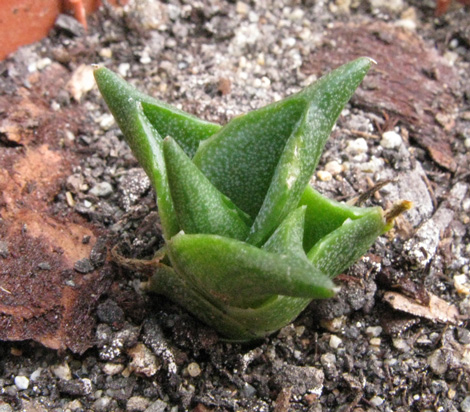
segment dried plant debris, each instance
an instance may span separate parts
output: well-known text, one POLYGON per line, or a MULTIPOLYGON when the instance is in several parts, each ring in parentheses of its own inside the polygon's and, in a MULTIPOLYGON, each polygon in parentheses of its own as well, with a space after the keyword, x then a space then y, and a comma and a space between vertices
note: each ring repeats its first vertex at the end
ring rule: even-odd
POLYGON ((418 303, 417 301, 404 295, 394 292, 386 292, 383 299, 395 309, 412 315, 425 318, 435 322, 447 323, 456 325, 461 324, 463 320, 457 307, 448 303, 442 299, 432 294, 429 294, 429 303, 426 305, 418 303))

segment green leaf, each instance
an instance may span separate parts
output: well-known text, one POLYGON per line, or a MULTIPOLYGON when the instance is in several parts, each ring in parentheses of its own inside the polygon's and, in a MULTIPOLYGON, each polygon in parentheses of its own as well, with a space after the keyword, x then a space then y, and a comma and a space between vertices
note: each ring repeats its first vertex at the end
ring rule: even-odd
POLYGON ((236 317, 232 317, 226 313, 224 309, 221 309, 208 300, 196 289, 192 285, 187 283, 173 268, 165 265, 159 265, 154 274, 147 285, 147 289, 156 293, 163 295, 182 306, 192 313, 202 321, 218 330, 222 335, 230 339, 240 341, 251 340, 261 336, 249 330, 237 321, 236 317))
POLYGON ((245 239, 251 222, 249 217, 232 203, 227 197, 220 193, 191 161, 174 139, 168 137, 164 139, 163 146, 168 176, 170 191, 176 213, 181 229, 186 233, 195 233, 216 234, 237 239, 245 239))
MULTIPOLYGON (((101 67, 93 72, 100 91, 128 142, 134 139, 132 126, 129 122, 129 106, 134 106, 133 102, 140 102, 144 114, 153 126, 163 138, 169 135, 173 137, 188 155, 192 157, 201 141, 208 138, 222 127, 217 124, 207 122, 156 99, 150 97, 140 92, 117 75, 108 69, 101 67)), ((140 163, 140 153, 136 153, 136 156, 140 163)))
POLYGON ((242 342, 263 337, 279 329, 294 320, 298 315, 310 302, 311 298, 295 298, 283 296, 276 297, 257 309, 250 308, 244 309, 231 306, 217 306, 207 299, 192 285, 188 283, 171 267, 164 265, 160 265, 146 286, 148 290, 165 296, 186 309, 205 323, 214 328, 228 340, 242 342))
POLYGON ((144 115, 139 101, 127 95, 129 87, 116 87, 115 79, 120 79, 107 69, 101 68, 95 71, 95 78, 104 97, 125 136, 129 145, 150 179, 158 194, 157 201, 164 237, 168 239, 180 230, 176 217, 173 203, 170 195, 163 152, 162 140, 159 134, 144 115))
POLYGON ((270 184, 275 169, 287 140, 295 128, 305 106, 304 102, 290 98, 235 118, 209 139, 201 143, 193 161, 217 188, 253 218, 257 215, 270 184))
POLYGON ((306 206, 301 206, 290 213, 263 246, 262 249, 272 253, 283 254, 289 254, 298 258, 308 260, 303 247, 304 229, 306 206))
POLYGON ((223 304, 245 308, 250 307, 255 307, 265 302, 269 295, 282 295, 310 298, 322 298, 332 296, 334 285, 330 279, 319 271, 307 261, 285 254, 273 254, 240 241, 215 235, 192 235, 178 234, 172 238, 168 245, 169 256, 173 267, 180 273, 188 277, 188 281, 194 285, 209 299, 215 299, 223 304))
POLYGON ((352 206, 329 199, 321 194, 312 187, 308 185, 305 190, 300 200, 299 205, 303 205, 307 207, 305 216, 304 239, 304 250, 308 251, 322 238, 337 229, 348 219, 355 220, 360 218, 370 212, 371 208, 364 208, 352 206))
POLYGON ((307 254, 310 261, 324 273, 333 278, 357 261, 370 247, 375 242, 376 238, 385 232, 387 224, 383 216, 383 212, 381 208, 377 207, 368 209, 361 217, 354 220, 348 219, 337 229, 328 234, 318 241, 307 254))
POLYGON ((247 242, 257 245, 262 244, 291 210, 296 207, 317 165, 321 152, 335 122, 344 106, 350 98, 370 68, 371 60, 367 58, 361 58, 340 67, 297 94, 294 98, 299 101, 304 101, 305 108, 293 132, 287 141, 260 210, 250 231, 247 242))

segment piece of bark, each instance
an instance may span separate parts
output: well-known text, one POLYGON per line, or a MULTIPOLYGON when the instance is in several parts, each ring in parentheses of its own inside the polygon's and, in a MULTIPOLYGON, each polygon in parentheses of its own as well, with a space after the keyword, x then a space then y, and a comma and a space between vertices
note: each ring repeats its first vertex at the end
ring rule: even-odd
POLYGON ((429 294, 429 305, 423 305, 412 299, 404 295, 394 292, 386 292, 383 299, 395 309, 416 316, 425 318, 435 322, 455 324, 454 325, 461 323, 460 314, 456 306, 452 305, 432 294, 429 294))
POLYGON ((352 59, 362 56, 369 56, 379 63, 374 65, 353 98, 354 104, 381 115, 386 115, 397 120, 410 131, 410 137, 427 150, 432 159, 440 166, 454 172, 457 166, 450 146, 454 137, 452 130, 460 99, 458 95, 459 81, 458 73, 432 48, 426 45, 422 39, 412 32, 387 23, 366 21, 359 24, 336 23, 325 35, 325 39, 329 39, 308 58, 304 61, 301 70, 306 74, 314 74, 319 75, 352 59))
POLYGON ((0 154, 0 238, 4 247, 0 260, 0 340, 21 340, 32 339, 54 349, 70 349, 75 352, 82 353, 93 344, 93 329, 95 321, 91 314, 96 302, 109 284, 109 272, 106 266, 83 275, 73 269, 75 262, 89 257, 99 231, 71 210, 63 210, 61 214, 54 212, 52 207, 56 196, 61 190, 74 165, 80 161, 72 143, 64 143, 63 132, 67 128, 73 134, 77 133, 84 109, 77 105, 70 105, 56 112, 51 110, 47 98, 54 98, 65 84, 70 75, 63 67, 54 64, 40 73, 34 73, 29 80, 32 86, 29 90, 19 86, 15 93, 0 100, 0 110, 8 120, 0 125, 3 147, 0 154), (90 242, 84 243, 83 238, 89 238, 90 242))

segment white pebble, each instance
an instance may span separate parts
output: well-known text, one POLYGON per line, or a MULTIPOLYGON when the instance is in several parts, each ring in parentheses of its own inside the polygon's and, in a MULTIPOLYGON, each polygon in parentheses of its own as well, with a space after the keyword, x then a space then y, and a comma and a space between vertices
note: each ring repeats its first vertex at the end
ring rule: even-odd
POLYGON ((106 197, 113 193, 113 188, 111 184, 107 182, 100 182, 91 189, 90 189, 89 193, 95 196, 100 197, 106 197))
POLYGON ((29 385, 29 380, 27 377, 23 376, 17 376, 14 378, 14 382, 16 386, 19 390, 24 390, 28 389, 29 385))
POLYGON ((130 69, 130 64, 128 63, 122 63, 118 66, 118 70, 119 74, 123 77, 126 77, 130 69))
POLYGON ((325 166, 325 171, 329 172, 332 176, 338 175, 344 171, 344 166, 338 162, 336 161, 329 161, 325 166))
POLYGON ((400 135, 397 132, 393 131, 387 131, 382 134, 382 138, 380 142, 381 146, 387 149, 393 149, 399 147, 402 143, 402 139, 400 135))
POLYGON ((317 172, 317 176, 321 181, 325 181, 325 182, 333 180, 332 179, 332 175, 330 172, 326 171, 323 171, 321 170, 317 172))
POLYGON ((383 330, 381 326, 370 326, 366 328, 366 334, 371 337, 377 337, 381 334, 382 330, 383 330))
POLYGON ((373 155, 369 162, 362 163, 359 167, 362 172, 369 173, 374 173, 378 172, 382 169, 384 165, 384 161, 382 158, 378 158, 374 156, 373 155))
POLYGON ((47 58, 43 58, 36 62, 36 66, 38 70, 41 70, 45 68, 51 64, 52 62, 52 60, 50 58, 46 57, 47 58))
POLYGON ((455 275, 453 279, 454 281, 454 286, 457 292, 458 293, 464 295, 469 295, 470 293, 470 284, 468 283, 468 279, 466 275, 464 274, 460 274, 462 275, 455 275))
POLYGON ((40 376, 43 369, 44 368, 39 367, 30 375, 30 379, 33 381, 37 380, 40 376))
POLYGON ((370 342, 369 342, 371 346, 379 347, 381 344, 381 338, 374 338, 370 339, 370 342))
POLYGON ((112 56, 112 49, 108 48, 103 48, 99 51, 99 55, 104 58, 111 58, 112 56))
POLYGON ((236 6, 236 12, 239 14, 244 15, 248 14, 248 13, 250 9, 248 5, 248 4, 245 3, 241 1, 237 1, 236 6))
POLYGON ((104 114, 98 118, 100 127, 104 130, 107 130, 111 128, 111 126, 113 126, 115 122, 114 117, 110 114, 104 114))
POLYGON ((383 404, 384 400, 384 399, 378 396, 374 396, 374 397, 370 399, 370 403, 377 407, 383 404))
POLYGON ((335 335, 331 335, 329 342, 329 346, 334 349, 337 349, 342 343, 342 339, 335 335))
POLYGON ((52 373, 57 377, 60 379, 66 380, 70 380, 72 377, 71 371, 69 366, 67 362, 62 363, 64 364, 59 364, 51 367, 52 373))
POLYGON ((348 145, 346 149, 349 153, 357 155, 358 154, 362 154, 367 152, 368 150, 368 146, 367 141, 363 138, 359 138, 349 142, 348 145))
POLYGON ((410 346, 408 344, 404 339, 400 338, 396 338, 392 340, 393 344, 393 345, 395 348, 404 352, 406 352, 410 350, 410 346))
POLYGON ((197 363, 193 362, 189 364, 187 368, 188 374, 192 377, 196 377, 200 375, 201 373, 201 369, 199 365, 197 363))
POLYGON ((106 375, 111 376, 116 375, 120 373, 124 370, 124 365, 122 364, 106 363, 103 367, 103 371, 106 375))

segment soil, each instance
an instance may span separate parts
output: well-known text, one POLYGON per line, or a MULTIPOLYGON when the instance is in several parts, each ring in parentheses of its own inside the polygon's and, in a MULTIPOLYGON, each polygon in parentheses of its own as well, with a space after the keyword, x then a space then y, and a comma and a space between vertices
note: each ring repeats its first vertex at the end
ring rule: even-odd
POLYGON ((0 340, 0 411, 279 411, 470 411, 470 275, 469 271, 470 171, 470 13, 455 1, 444 16, 434 17, 435 2, 413 0, 225 2, 218 0, 152 2, 143 0, 121 8, 104 7, 89 19, 86 33, 69 16, 61 16, 48 37, 9 56, 0 67, 0 340), (230 118, 295 92, 331 69, 359 55, 368 55, 378 62, 342 114, 327 145, 311 184, 337 201, 355 199, 387 208, 398 199, 412 200, 415 207, 398 220, 394 229, 378 240, 365 257, 336 280, 341 289, 335 299, 313 302, 293 323, 261 341, 243 345, 226 342, 184 310, 161 296, 143 293, 139 285, 149 277, 148 268, 130 269, 116 252, 127 259, 150 259, 162 243, 154 193, 93 84, 91 63, 104 64, 143 91, 207 120, 224 123, 230 118))

